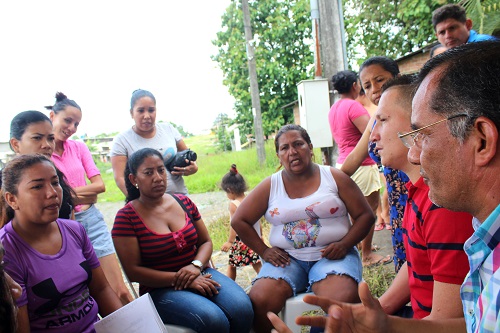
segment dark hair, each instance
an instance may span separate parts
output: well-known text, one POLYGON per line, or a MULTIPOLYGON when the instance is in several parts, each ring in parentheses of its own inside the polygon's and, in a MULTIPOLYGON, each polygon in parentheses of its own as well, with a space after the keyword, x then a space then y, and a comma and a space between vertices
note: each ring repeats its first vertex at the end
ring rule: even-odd
POLYGON ((462 23, 466 23, 466 13, 465 9, 461 6, 457 4, 448 4, 438 8, 433 12, 432 17, 432 24, 435 31, 436 29, 436 25, 448 19, 454 19, 462 23))
POLYGON ((310 145, 311 144, 311 140, 309 135, 306 130, 299 125, 293 124, 289 124, 282 126, 276 135, 275 140, 275 149, 277 153, 279 150, 279 139, 281 135, 289 131, 295 130, 300 132, 301 136, 306 142, 306 143, 310 145))
MULTIPOLYGON (((50 120, 46 115, 38 111, 30 110, 21 112, 14 117, 11 122, 10 127, 10 138, 14 138, 21 141, 21 138, 25 132, 28 126, 32 124, 46 121, 52 124, 50 120)), ((13 150, 12 147, 9 141, 10 148, 13 150)))
POLYGON ((239 195, 243 194, 248 188, 246 182, 244 178, 238 171, 236 167, 236 164, 232 164, 229 172, 224 175, 221 182, 221 187, 225 192, 229 192, 234 194, 239 195))
POLYGON ((37 164, 46 162, 53 166, 56 171, 56 169, 51 160, 44 155, 40 154, 27 154, 23 155, 19 155, 10 160, 2 170, 1 185, 2 196, 1 197, 3 208, 1 212, 0 228, 14 217, 14 212, 10 206, 9 207, 5 201, 4 194, 7 192, 17 195, 18 193, 18 186, 21 178, 25 170, 37 164))
POLYGON ((81 109, 79 105, 73 100, 68 99, 66 95, 61 92, 57 92, 55 96, 56 100, 56 103, 52 106, 45 106, 45 108, 52 111, 57 115, 60 111, 64 111, 67 106, 71 106, 76 108, 81 111, 81 109))
POLYGON ((445 117, 465 112, 469 117, 461 117, 448 124, 451 134, 462 141, 467 137, 469 131, 472 127, 476 118, 483 116, 492 120, 500 130, 500 41, 484 41, 475 43, 469 43, 451 49, 430 59, 422 68, 417 79, 418 86, 429 74, 438 72, 435 78, 437 82, 433 89, 429 107, 434 112, 445 117))
POLYGON ((377 65, 381 66, 384 70, 390 73, 394 77, 395 77, 400 73, 399 68, 397 62, 387 57, 383 56, 374 56, 364 61, 360 68, 359 73, 360 73, 366 68, 373 65, 377 65))
POLYGON ((410 115, 412 110, 412 100, 416 91, 416 84, 415 86, 416 75, 402 75, 391 79, 385 82, 381 89, 382 94, 387 91, 391 89, 397 89, 400 95, 398 97, 397 103, 405 109, 410 115))
POLYGON ((138 100, 144 97, 148 97, 152 99, 155 104, 156 104, 156 100, 153 94, 150 92, 146 90, 141 89, 137 89, 132 93, 131 102, 131 110, 133 109, 135 105, 138 100))
POLYGON ((140 197, 140 191, 133 185, 129 179, 129 174, 136 176, 138 168, 140 167, 146 158, 152 156, 156 156, 163 160, 161 153, 157 150, 150 148, 143 148, 133 153, 128 159, 124 172, 125 184, 127 191, 126 201, 127 203, 140 197))
POLYGON ((434 57, 435 52, 440 48, 446 48, 445 46, 439 43, 437 44, 431 48, 430 53, 430 58, 434 57))
POLYGON ((358 78, 356 73, 352 71, 348 70, 344 70, 346 71, 339 71, 337 74, 333 75, 332 79, 331 79, 334 89, 338 91, 341 94, 348 93, 352 88, 354 83, 357 82, 358 78))
POLYGON ((16 316, 16 312, 14 303, 8 283, 5 275, 3 263, 0 263, 0 333, 6 333, 15 332, 17 325, 16 316))

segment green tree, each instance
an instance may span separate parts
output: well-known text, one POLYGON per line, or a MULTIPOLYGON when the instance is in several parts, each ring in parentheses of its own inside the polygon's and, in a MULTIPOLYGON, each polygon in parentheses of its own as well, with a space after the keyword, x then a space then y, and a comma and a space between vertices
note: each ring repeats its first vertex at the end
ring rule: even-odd
POLYGON ((187 131, 183 128, 183 126, 175 124, 171 122, 170 123, 171 125, 178 130, 180 134, 184 137, 188 137, 193 135, 193 134, 187 131))
MULTIPOLYGON (((263 122, 264 135, 268 135, 286 123, 293 122, 293 112, 289 109, 282 109, 281 107, 297 99, 297 93, 296 84, 302 80, 312 77, 313 54, 311 48, 311 25, 309 7, 309 0, 269 0, 267 1, 253 1, 249 2, 254 43, 263 122)), ((211 42, 218 48, 218 53, 211 58, 218 63, 224 75, 224 83, 228 88, 229 92, 235 99, 236 122, 240 125, 240 129, 243 135, 253 133, 253 118, 249 85, 249 80, 241 6, 240 1, 232 1, 222 16, 222 30, 217 33, 217 38, 211 42)))
POLYGON ((218 150, 225 151, 231 151, 232 149, 231 141, 232 137, 230 133, 227 131, 227 127, 230 126, 231 122, 232 122, 228 115, 224 113, 220 113, 216 118, 213 124, 212 130, 215 134, 215 143, 218 150))
POLYGON ((368 0, 344 0, 344 19, 347 38, 347 54, 350 63, 359 65, 367 58, 373 56, 387 56, 394 59, 418 49, 436 40, 431 20, 433 10, 450 1, 442 0, 382 0, 378 1, 368 0))
POLYGON ((487 34, 499 36, 500 34, 500 0, 463 0, 459 2, 466 10, 468 18, 472 19, 473 23, 473 29, 482 34, 487 34))

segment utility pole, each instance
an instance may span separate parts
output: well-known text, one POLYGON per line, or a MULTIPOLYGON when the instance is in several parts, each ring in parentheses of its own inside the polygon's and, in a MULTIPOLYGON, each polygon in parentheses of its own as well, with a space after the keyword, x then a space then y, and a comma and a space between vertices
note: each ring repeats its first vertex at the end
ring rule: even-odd
POLYGON ((254 117, 254 124, 255 138, 259 164, 263 165, 266 159, 265 154, 264 138, 262 124, 261 108, 260 103, 259 88, 257 79, 256 64, 254 53, 253 42, 254 44, 250 21, 250 16, 248 0, 241 0, 243 16, 245 38, 246 40, 246 47, 248 63, 252 109, 254 117))
MULTIPOLYGON (((346 48, 345 39, 343 17, 342 0, 317 0, 319 9, 319 34, 321 49, 322 71, 323 76, 328 79, 330 91, 330 105, 334 105, 335 99, 334 90, 331 81, 332 76, 338 72, 347 68, 346 48)), ((329 165, 335 165, 338 155, 338 147, 334 141, 333 147, 323 148, 322 150, 323 158, 327 161, 329 165)))

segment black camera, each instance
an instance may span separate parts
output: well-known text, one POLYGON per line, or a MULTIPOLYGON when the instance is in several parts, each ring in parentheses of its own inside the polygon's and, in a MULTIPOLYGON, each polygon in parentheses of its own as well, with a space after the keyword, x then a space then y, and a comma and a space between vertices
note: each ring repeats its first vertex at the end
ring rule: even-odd
POLYGON ((185 167, 190 165, 190 162, 186 162, 186 160, 191 161, 196 161, 197 159, 197 154, 189 149, 178 152, 172 157, 167 161, 165 162, 165 166, 169 172, 176 171, 173 167, 185 167))

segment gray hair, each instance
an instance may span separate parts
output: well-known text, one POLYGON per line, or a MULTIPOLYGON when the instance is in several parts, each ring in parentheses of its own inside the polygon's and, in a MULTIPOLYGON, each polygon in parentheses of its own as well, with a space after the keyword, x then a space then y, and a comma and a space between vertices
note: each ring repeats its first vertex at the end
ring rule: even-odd
POLYGON ((498 129, 500 128, 500 41, 485 41, 466 44, 449 50, 429 60, 424 66, 418 76, 417 81, 418 86, 432 72, 439 70, 438 78, 439 82, 432 94, 430 105, 431 110, 435 113, 447 117, 464 112, 468 117, 462 117, 448 123, 451 134, 461 142, 466 139, 476 119, 482 116, 492 120, 498 129))

